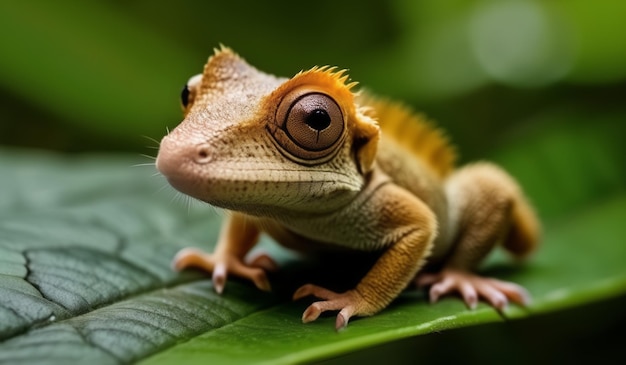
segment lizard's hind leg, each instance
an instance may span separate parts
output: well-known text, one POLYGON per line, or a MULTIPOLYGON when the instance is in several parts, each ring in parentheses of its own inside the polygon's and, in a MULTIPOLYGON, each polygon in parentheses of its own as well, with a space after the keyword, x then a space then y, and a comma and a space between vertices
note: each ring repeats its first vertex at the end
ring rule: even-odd
POLYGON ((470 308, 474 308, 481 297, 498 309, 502 309, 511 301, 523 305, 529 301, 529 296, 523 288, 515 284, 489 278, 480 277, 472 272, 497 243, 502 243, 504 247, 517 256, 524 256, 536 246, 539 234, 539 225, 532 210, 526 201, 516 183, 506 172, 491 163, 476 163, 464 167, 453 174, 446 183, 446 191, 453 219, 451 224, 456 226, 456 234, 451 252, 441 271, 437 273, 425 273, 418 276, 415 282, 420 286, 431 286, 429 293, 431 302, 436 302, 442 295, 458 292, 470 308))

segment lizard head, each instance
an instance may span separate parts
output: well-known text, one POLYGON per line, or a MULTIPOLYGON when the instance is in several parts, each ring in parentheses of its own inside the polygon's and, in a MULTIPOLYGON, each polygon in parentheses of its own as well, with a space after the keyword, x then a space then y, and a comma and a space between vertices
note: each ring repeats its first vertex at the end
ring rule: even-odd
POLYGON ((314 213, 328 211, 348 203, 362 188, 374 162, 379 136, 379 129, 375 121, 367 115, 367 110, 358 106, 351 90, 357 83, 347 83, 348 78, 343 72, 327 67, 317 67, 299 73, 290 79, 280 78, 258 71, 229 49, 222 48, 209 58, 203 73, 190 79, 182 94, 184 120, 161 141, 156 164, 158 169, 176 189, 191 196, 217 206, 253 214, 269 214, 281 211, 314 213))

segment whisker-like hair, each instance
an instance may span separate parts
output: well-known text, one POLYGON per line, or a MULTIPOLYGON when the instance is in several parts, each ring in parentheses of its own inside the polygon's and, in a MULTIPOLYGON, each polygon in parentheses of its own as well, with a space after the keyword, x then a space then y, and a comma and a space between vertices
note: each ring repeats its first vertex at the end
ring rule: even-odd
POLYGON ((130 166, 133 167, 140 167, 151 166, 155 166, 155 163, 153 162, 149 162, 151 163, 140 163, 132 165, 130 166))
POLYGON ((183 205, 186 209, 187 212, 187 216, 190 216, 191 212, 191 206, 190 197, 187 195, 183 195, 182 197, 182 201, 183 205))
POLYGON ((160 141, 152 137, 146 136, 147 135, 142 135, 142 137, 147 139, 152 142, 156 143, 157 146, 160 146, 160 141))
POLYGON ((166 183, 167 184, 162 185, 161 188, 159 188, 156 192, 157 194, 160 193, 166 189, 170 187, 170 185, 166 183))
POLYGON ((181 193, 175 190, 174 189, 174 194, 170 200, 170 205, 179 204, 180 204, 181 200, 182 200, 184 199, 184 195, 181 193))
POLYGON ((151 160, 155 160, 155 162, 157 157, 155 156, 153 156, 145 154, 140 154, 140 156, 147 158, 151 160))

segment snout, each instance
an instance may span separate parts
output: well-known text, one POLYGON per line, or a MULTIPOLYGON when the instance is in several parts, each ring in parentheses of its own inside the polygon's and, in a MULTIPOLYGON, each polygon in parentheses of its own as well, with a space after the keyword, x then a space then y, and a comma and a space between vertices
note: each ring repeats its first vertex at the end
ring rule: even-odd
POLYGON ((159 172, 166 177, 169 183, 178 190, 189 195, 194 195, 194 186, 197 186, 201 176, 202 166, 208 164, 212 159, 210 148, 207 144, 201 143, 187 143, 168 135, 163 138, 160 145, 156 161, 156 167, 159 172))
POLYGON ((156 161, 156 168, 165 176, 175 176, 181 174, 181 170, 190 164, 196 164, 201 165, 209 163, 211 160, 210 147, 206 144, 191 144, 181 143, 177 140, 166 135, 161 141, 156 161))

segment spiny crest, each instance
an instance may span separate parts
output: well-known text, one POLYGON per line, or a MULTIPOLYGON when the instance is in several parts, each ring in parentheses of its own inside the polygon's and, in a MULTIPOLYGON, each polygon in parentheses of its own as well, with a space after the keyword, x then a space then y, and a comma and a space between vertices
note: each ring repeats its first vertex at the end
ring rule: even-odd
POLYGON ((231 59, 245 62, 245 61, 242 57, 229 47, 226 46, 220 43, 219 47, 217 47, 213 48, 213 55, 210 56, 208 61, 207 64, 212 63, 210 62, 214 59, 227 58, 231 58, 231 59))
POLYGON ((391 139, 425 163, 442 178, 450 174, 455 167, 456 151, 445 134, 423 115, 417 114, 406 105, 396 102, 371 96, 365 93, 360 93, 357 97, 362 110, 366 115, 374 117, 378 122, 384 136, 391 139))
POLYGON ((349 90, 358 85, 358 82, 353 81, 348 83, 349 80, 348 69, 339 69, 335 66, 324 65, 326 66, 315 66, 310 69, 305 71, 301 71, 292 78, 294 79, 299 78, 303 81, 314 81, 323 82, 324 80, 329 83, 335 83, 335 86, 341 86, 349 90))
POLYGON ((210 56, 206 64, 204 70, 206 74, 207 69, 216 64, 220 64, 224 62, 224 60, 230 60, 230 62, 235 61, 244 61, 239 55, 230 48, 220 44, 219 48, 213 48, 213 55, 210 56))
POLYGON ((333 66, 316 66, 308 70, 301 71, 281 86, 279 90, 284 91, 301 86, 313 86, 321 89, 334 97, 339 99, 339 103, 347 106, 353 104, 354 98, 354 93, 350 90, 358 84, 357 82, 350 82, 347 70, 338 68, 333 66))
POLYGON ((217 82, 232 78, 236 78, 237 75, 244 74, 252 70, 256 70, 251 66, 241 57, 231 49, 221 44, 219 48, 214 48, 214 53, 208 60, 204 67, 203 74, 203 83, 212 82, 217 82))

